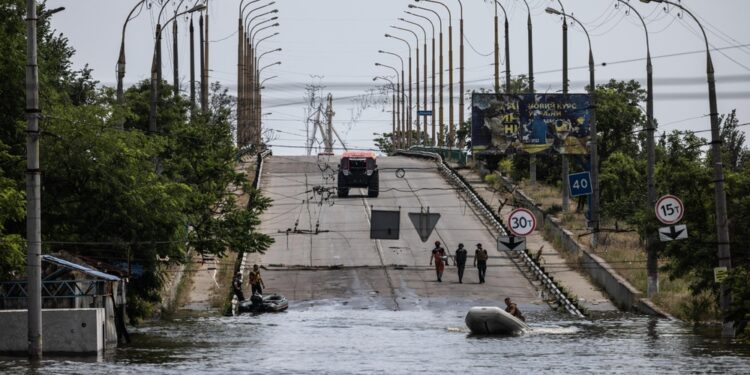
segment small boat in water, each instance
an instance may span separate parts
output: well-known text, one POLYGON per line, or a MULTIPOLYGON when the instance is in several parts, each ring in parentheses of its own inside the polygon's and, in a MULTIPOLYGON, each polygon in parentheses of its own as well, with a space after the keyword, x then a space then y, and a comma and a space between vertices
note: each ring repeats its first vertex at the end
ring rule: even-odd
POLYGON ((263 296, 262 300, 259 298, 255 298, 257 295, 250 299, 239 303, 239 313, 245 313, 249 312, 252 313, 278 312, 286 310, 288 307, 288 301, 284 296, 276 294, 270 294, 272 295, 263 296))
POLYGON ((465 321, 467 326, 473 334, 488 335, 520 335, 530 328, 522 321, 498 307, 472 307, 467 314, 465 321))

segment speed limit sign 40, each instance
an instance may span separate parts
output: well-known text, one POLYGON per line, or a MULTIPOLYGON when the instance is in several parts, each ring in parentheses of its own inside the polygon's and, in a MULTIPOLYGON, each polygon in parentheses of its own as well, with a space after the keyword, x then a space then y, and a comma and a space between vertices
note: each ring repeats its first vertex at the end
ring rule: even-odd
POLYGON ((684 213, 684 206, 682 201, 678 197, 671 195, 665 195, 658 200, 655 207, 655 210, 658 220, 667 225, 677 224, 683 217, 684 213))
POLYGON ((509 229, 515 236, 522 237, 528 236, 530 234, 536 229, 536 217, 530 210, 523 208, 518 208, 510 213, 508 220, 508 225, 509 229))

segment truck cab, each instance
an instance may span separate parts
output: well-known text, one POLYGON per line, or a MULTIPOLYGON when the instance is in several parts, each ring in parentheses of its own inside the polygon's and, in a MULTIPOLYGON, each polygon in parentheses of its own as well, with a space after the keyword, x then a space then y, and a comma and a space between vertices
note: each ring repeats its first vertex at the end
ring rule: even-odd
POLYGON ((339 165, 337 191, 339 197, 347 197, 349 193, 350 188, 368 188, 368 197, 377 197, 379 193, 379 182, 378 169, 376 160, 377 156, 374 152, 366 151, 347 151, 342 156, 339 165))

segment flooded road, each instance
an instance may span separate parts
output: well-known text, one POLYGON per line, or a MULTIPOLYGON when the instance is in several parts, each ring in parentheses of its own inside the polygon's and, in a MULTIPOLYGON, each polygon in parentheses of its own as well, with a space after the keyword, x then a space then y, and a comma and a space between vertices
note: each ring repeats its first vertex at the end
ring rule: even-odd
POLYGON ((133 332, 134 344, 96 361, 76 359, 48 358, 33 370, 25 361, 0 359, 0 369, 9 373, 68 374, 93 373, 124 374, 128 373, 193 374, 261 373, 265 374, 318 373, 322 374, 367 373, 405 374, 410 373, 547 373, 552 374, 597 373, 683 374, 687 373, 750 374, 750 345, 726 345, 710 335, 698 335, 684 324, 638 316, 616 314, 592 320, 571 320, 568 316, 546 311, 531 311, 527 313, 533 331, 521 337, 474 337, 469 334, 463 322, 466 309, 456 309, 392 311, 378 308, 362 309, 334 301, 319 301, 314 304, 292 306, 288 312, 255 316, 187 318, 140 327, 133 332))

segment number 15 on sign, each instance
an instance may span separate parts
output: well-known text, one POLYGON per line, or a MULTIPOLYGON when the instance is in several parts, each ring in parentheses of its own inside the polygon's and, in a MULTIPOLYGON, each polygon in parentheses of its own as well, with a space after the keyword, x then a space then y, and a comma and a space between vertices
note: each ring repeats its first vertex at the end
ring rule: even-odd
POLYGON ((509 229, 515 236, 522 237, 530 235, 536 228, 536 217, 530 210, 523 208, 518 208, 510 213, 508 220, 509 229))
POLYGON ((671 195, 665 195, 658 200, 655 209, 657 218, 663 223, 667 225, 677 224, 682 218, 684 214, 684 206, 682 201, 678 197, 671 195))

